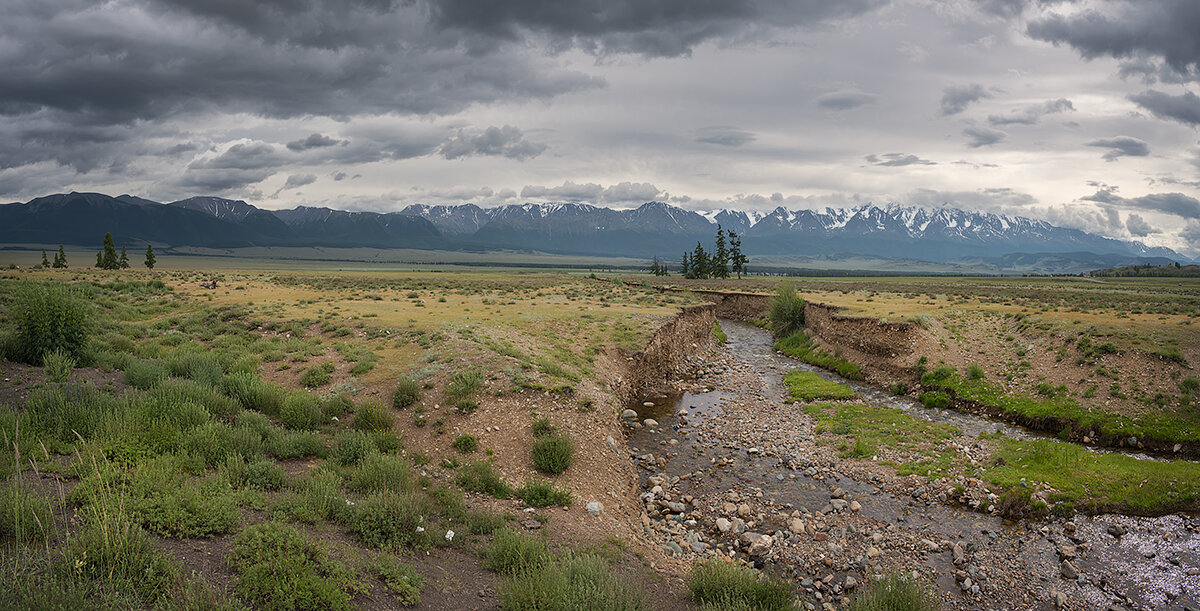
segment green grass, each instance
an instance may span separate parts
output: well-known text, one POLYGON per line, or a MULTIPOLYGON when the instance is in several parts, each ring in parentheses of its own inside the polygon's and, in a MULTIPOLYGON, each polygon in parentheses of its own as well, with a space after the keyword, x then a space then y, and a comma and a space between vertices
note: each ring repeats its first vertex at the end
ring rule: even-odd
POLYGON ((467 369, 455 373, 449 379, 446 385, 445 392, 450 401, 454 403, 471 399, 474 395, 482 386, 484 381, 484 377, 483 373, 476 369, 467 369))
POLYGON ((523 611, 597 609, 616 611, 639 611, 650 608, 642 590, 609 571, 607 564, 603 559, 593 556, 568 554, 515 574, 502 585, 500 595, 502 611, 523 611))
POLYGON ((499 499, 508 498, 512 493, 511 488, 495 472, 490 462, 480 461, 465 465, 461 468, 456 480, 459 486, 468 491, 485 493, 499 499))
POLYGON ((400 606, 407 607, 416 606, 420 601, 420 595, 423 585, 423 581, 410 564, 403 562, 396 558, 388 556, 378 556, 371 561, 370 570, 385 586, 394 597, 400 606))
POLYGON ((475 452, 478 446, 477 438, 473 435, 463 433, 457 437, 452 444, 453 447, 460 452, 465 454, 475 452))
POLYGON ((864 379, 860 366, 830 354, 823 350, 816 347, 811 337, 802 331, 797 331, 776 341, 774 347, 788 355, 799 359, 807 363, 830 370, 835 371, 844 377, 851 380, 859 380, 864 379))
MULTIPOLYGON (((840 404, 818 403, 805 405, 803 409, 817 421, 817 434, 826 433, 853 438, 853 447, 847 442, 842 454, 847 457, 863 457, 872 455, 880 448, 910 451, 925 457, 921 461, 901 466, 901 474, 914 473, 925 475, 933 469, 944 467, 955 455, 950 452, 925 449, 925 445, 936 446, 961 434, 957 428, 951 425, 934 423, 914 418, 897 409, 860 404, 840 404)), ((832 440, 825 440, 830 443, 838 443, 832 440)))
POLYGON ((371 453, 365 457, 349 478, 348 487, 352 491, 364 494, 389 491, 404 491, 412 488, 410 470, 406 457, 392 456, 375 453, 371 453))
POLYGON ((420 400, 421 390, 421 386, 419 382, 410 378, 402 378, 397 384, 392 396, 392 406, 397 409, 410 406, 420 400))
POLYGON ((327 362, 304 369, 299 382, 306 388, 315 388, 329 384, 332 379, 332 374, 336 368, 333 363, 327 362))
POLYGON ((802 401, 848 399, 856 396, 855 392, 850 388, 839 383, 825 380, 814 372, 796 370, 788 373, 783 379, 789 390, 789 398, 794 401, 802 401))
POLYGON ((44 541, 53 533, 54 526, 50 503, 43 498, 29 491, 17 479, 10 479, 7 483, 0 485, 0 542, 12 541, 21 544, 44 541))
POLYGON ((872 581, 859 593, 854 597, 849 607, 849 611, 935 611, 940 608, 936 595, 927 587, 909 578, 893 573, 881 581, 872 581))
POLYGON ((714 339, 718 345, 725 345, 728 341, 728 336, 723 330, 719 322, 714 320, 713 324, 712 333, 714 339))
POLYGON ((353 428, 361 431, 374 432, 390 431, 394 424, 394 415, 380 404, 367 399, 356 408, 352 424, 353 428))
POLYGON ((482 554, 483 566, 488 570, 511 576, 537 569, 552 559, 548 543, 545 539, 523 533, 511 528, 502 528, 494 533, 493 543, 482 554))
POLYGON ((574 445, 570 438, 564 435, 552 435, 536 440, 531 448, 531 453, 534 464, 539 471, 550 474, 561 474, 569 468, 573 460, 574 445))
POLYGON ((378 492, 360 501, 354 506, 352 515, 348 520, 347 529, 357 539, 369 547, 397 551, 407 548, 428 548, 434 543, 433 527, 428 521, 435 511, 429 498, 418 492, 397 493, 393 492, 378 492))
POLYGON ((792 592, 788 585, 771 579, 755 570, 732 562, 709 560, 695 564, 687 580, 687 584, 691 597, 703 610, 788 611, 795 609, 792 592))
POLYGON ((293 527, 277 522, 269 522, 249 527, 236 538, 228 561, 235 574, 235 586, 238 596, 257 609, 283 610, 292 609, 351 609, 350 594, 363 590, 364 586, 353 572, 342 563, 330 558, 323 545, 310 539, 293 527))
POLYGON ((517 490, 515 495, 531 507, 570 506, 572 502, 572 496, 569 491, 556 489, 550 482, 529 480, 522 488, 517 490))

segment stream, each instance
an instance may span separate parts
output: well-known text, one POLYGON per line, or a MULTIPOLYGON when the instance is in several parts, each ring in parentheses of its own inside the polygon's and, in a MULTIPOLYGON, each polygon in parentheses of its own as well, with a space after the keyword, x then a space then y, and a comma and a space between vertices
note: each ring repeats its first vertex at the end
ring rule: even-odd
MULTIPOLYGON (((869 404, 902 410, 913 417, 953 425, 971 437, 995 432, 1017 439, 1046 438, 1042 434, 978 415, 926 407, 908 397, 897 397, 868 384, 851 381, 774 352, 770 333, 738 321, 720 320, 729 340, 717 353, 718 369, 713 390, 651 397, 634 402, 638 423, 652 417, 659 425, 630 427, 628 444, 639 458, 644 489, 652 489, 650 477, 664 478, 677 498, 692 497, 697 530, 715 518, 733 497, 774 509, 745 516, 758 532, 773 533, 781 544, 771 552, 772 570, 796 579, 819 603, 845 595, 870 575, 875 558, 922 573, 935 584, 949 608, 1116 608, 1200 610, 1200 519, 1189 514, 1149 518, 1115 515, 1077 516, 1070 522, 1013 521, 940 503, 920 490, 903 495, 883 490, 885 474, 848 475, 838 460, 829 465, 809 461, 816 454, 812 420, 796 411, 785 411, 783 374, 799 368, 851 387, 869 404), (810 527, 789 530, 790 519, 800 517, 810 527), (1074 578, 1064 578, 1063 560, 1069 560, 1074 578), (853 499, 856 511, 841 509, 853 499)), ((655 532, 677 537, 688 526, 683 514, 666 518, 655 532)), ((727 556, 742 553, 734 534, 712 538, 714 549, 727 556)))

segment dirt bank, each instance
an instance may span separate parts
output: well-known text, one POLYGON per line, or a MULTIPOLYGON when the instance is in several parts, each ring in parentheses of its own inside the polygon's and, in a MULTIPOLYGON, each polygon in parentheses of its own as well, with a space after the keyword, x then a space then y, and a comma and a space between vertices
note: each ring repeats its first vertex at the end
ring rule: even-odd
POLYGON ((614 379, 611 385, 615 396, 623 404, 637 397, 644 396, 663 387, 668 379, 682 366, 688 356, 706 352, 711 348, 713 339, 712 331, 718 309, 714 305, 704 304, 685 307, 680 313, 658 328, 642 350, 635 354, 622 353, 616 356, 625 360, 625 372, 614 379))

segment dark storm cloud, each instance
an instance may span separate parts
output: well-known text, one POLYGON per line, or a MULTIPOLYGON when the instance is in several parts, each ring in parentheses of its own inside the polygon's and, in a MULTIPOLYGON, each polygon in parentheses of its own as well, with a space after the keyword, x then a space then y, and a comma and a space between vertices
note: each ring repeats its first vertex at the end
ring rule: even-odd
POLYGON ((199 189, 203 192, 221 192, 245 187, 262 181, 276 173, 278 169, 288 163, 287 156, 279 152, 273 145, 262 142, 237 143, 214 158, 196 160, 189 164, 180 181, 182 187, 199 189))
POLYGON ((926 160, 912 154, 888 153, 889 154, 876 155, 872 154, 865 157, 865 160, 875 166, 894 167, 913 165, 936 165, 936 162, 926 160))
POLYGON ((1129 99, 1159 118, 1177 121, 1194 126, 1200 125, 1200 97, 1189 91, 1177 96, 1154 90, 1148 90, 1139 94, 1130 95, 1129 99))
POLYGON ((816 97, 816 103, 821 109, 837 111, 853 109, 876 102, 878 98, 876 95, 856 90, 844 90, 827 93, 816 97))
POLYGON ((970 103, 993 96, 981 84, 973 83, 968 85, 954 86, 949 86, 944 89, 941 101, 941 115, 946 116, 954 115, 964 111, 970 103))
POLYGON ((557 48, 580 48, 593 54, 630 53, 653 57, 671 57, 689 54, 695 46, 706 41, 736 39, 749 32, 777 27, 816 25, 862 14, 885 4, 886 0, 733 0, 584 0, 565 2, 546 2, 542 0, 430 0, 429 6, 435 21, 440 26, 469 32, 486 40, 519 41, 531 33, 548 37, 557 48))
POLYGON ((522 161, 538 156, 548 148, 546 144, 527 141, 519 128, 508 125, 501 127, 489 127, 481 132, 463 130, 440 146, 440 154, 447 159, 457 159, 470 156, 499 156, 522 161))
POLYGON ((699 143, 720 145, 730 147, 741 147, 756 140, 756 136, 751 132, 734 127, 726 126, 712 126, 699 129, 696 133, 695 141, 699 143))
POLYGON ((294 174, 288 176, 281 190, 294 189, 316 182, 317 178, 316 174, 294 174))
POLYGON ((976 127, 972 126, 963 130, 964 135, 968 137, 968 146, 972 148, 978 148, 995 144, 1004 140, 1007 136, 1006 132, 986 127, 976 127))
POLYGON ((1108 56, 1120 59, 1146 57, 1160 58, 1168 68, 1184 78, 1197 79, 1200 74, 1200 4, 1194 0, 1138 0, 1101 3, 1103 11, 1092 8, 1066 15, 1054 14, 1030 22, 1026 31, 1031 37, 1056 44, 1065 44, 1075 48, 1085 59, 1108 56))
POLYGON ((1096 139, 1085 143, 1086 146, 1111 149, 1102 156, 1107 161, 1114 161, 1123 156, 1149 156, 1149 147, 1147 143, 1139 139, 1125 136, 1121 137, 1096 139))
POLYGON ((288 149, 295 151, 300 151, 317 148, 321 148, 347 144, 349 141, 338 140, 331 137, 315 133, 306 138, 286 143, 288 149))
POLYGON ((1126 227, 1132 236, 1139 237, 1144 237, 1154 233, 1160 233, 1162 231, 1149 225, 1139 214, 1132 213, 1127 216, 1126 227))
POLYGON ((1150 194, 1138 197, 1126 198, 1116 194, 1114 187, 1101 186, 1094 194, 1080 198, 1081 200, 1147 210, 1157 211, 1182 217, 1186 219, 1200 219, 1200 200, 1184 194, 1175 192, 1150 194))
POLYGON ((1031 105, 1014 111, 1007 115, 990 115, 988 119, 989 123, 995 126, 1000 126, 1016 124, 1027 125, 1035 125, 1043 116, 1075 110, 1072 102, 1064 97, 1054 100, 1049 100, 1040 104, 1031 105))

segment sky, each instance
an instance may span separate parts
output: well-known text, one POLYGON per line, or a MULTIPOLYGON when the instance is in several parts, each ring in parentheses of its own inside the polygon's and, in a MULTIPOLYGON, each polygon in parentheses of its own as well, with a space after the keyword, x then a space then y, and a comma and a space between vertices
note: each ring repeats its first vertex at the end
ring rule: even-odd
POLYGON ((1200 256, 1200 1, 1180 0, 542 0, 7 0, 0 26, 0 201, 19 201, 70 190, 136 195, 163 202, 202 194, 242 199, 269 210, 304 205, 391 212, 413 203, 498 205, 531 202, 579 201, 617 208, 661 200, 693 210, 847 207, 872 202, 1017 214, 1200 256))

